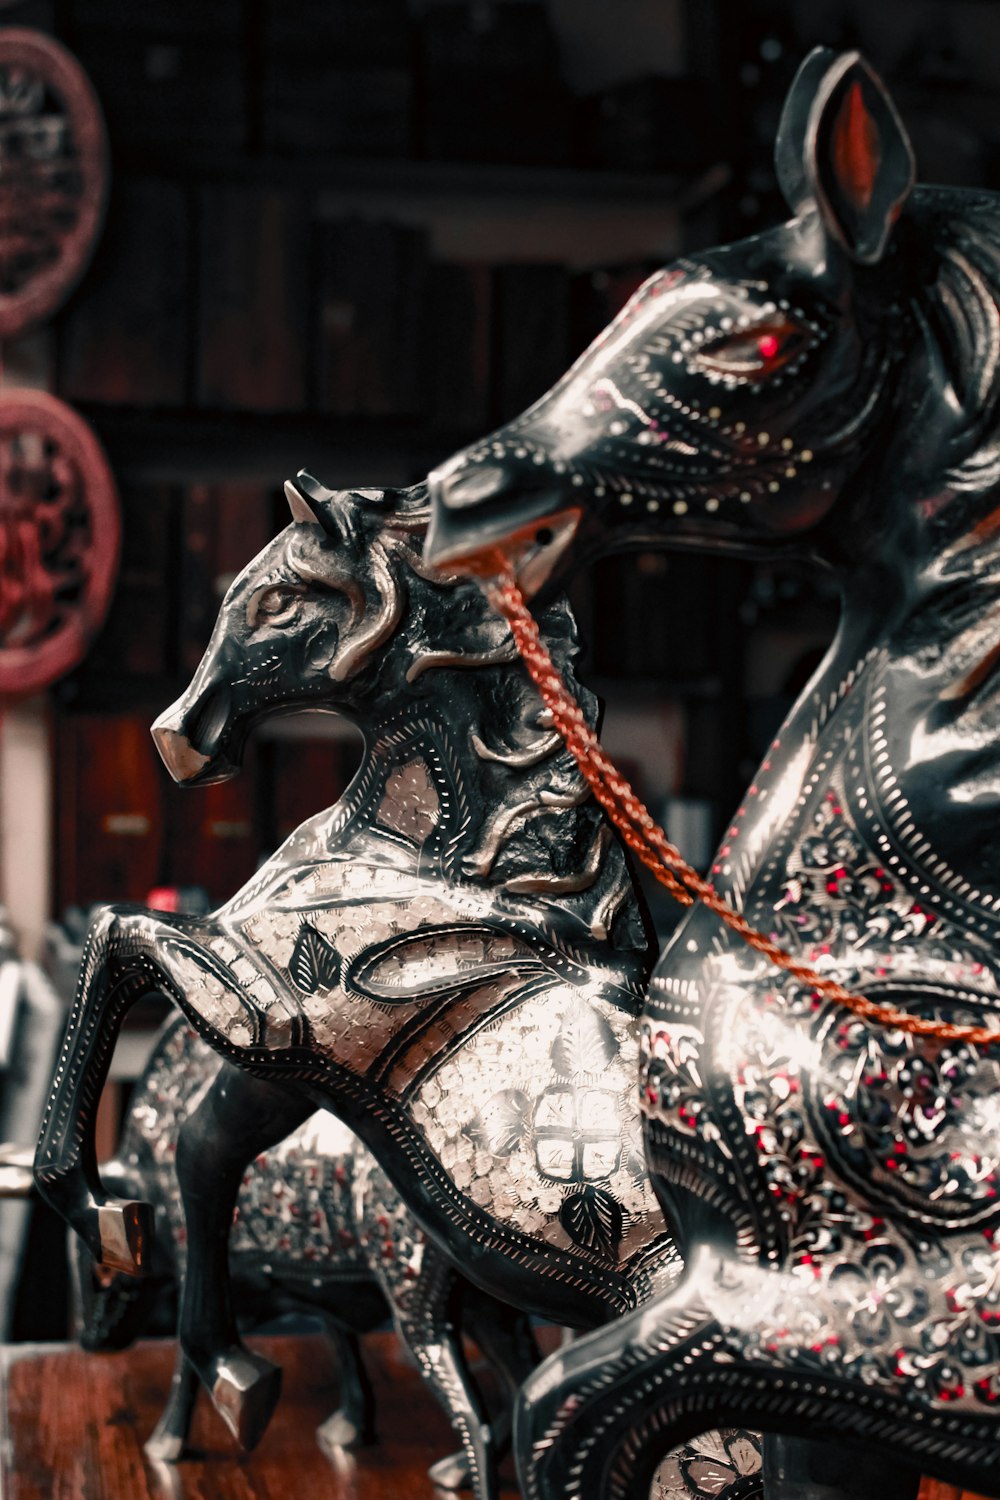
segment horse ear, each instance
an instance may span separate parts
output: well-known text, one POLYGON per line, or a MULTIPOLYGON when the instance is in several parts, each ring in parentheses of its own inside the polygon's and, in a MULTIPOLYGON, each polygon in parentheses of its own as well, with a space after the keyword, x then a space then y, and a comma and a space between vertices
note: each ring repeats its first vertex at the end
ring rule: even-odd
POLYGON ((908 137, 884 84, 856 51, 838 55, 828 49, 818 47, 805 59, 791 87, 779 127, 775 155, 777 175, 788 204, 796 214, 811 206, 817 207, 826 230, 856 262, 871 264, 882 258, 892 229, 914 184, 915 162, 908 137))
POLYGON ((291 480, 286 480, 284 486, 284 492, 289 505, 293 521, 298 523, 313 524, 321 524, 319 516, 315 513, 307 500, 291 480))
POLYGON ((340 536, 334 520, 334 510, 337 498, 335 492, 328 490, 304 470, 300 470, 294 481, 285 481, 284 492, 290 508, 293 521, 308 524, 319 524, 329 535, 340 536))

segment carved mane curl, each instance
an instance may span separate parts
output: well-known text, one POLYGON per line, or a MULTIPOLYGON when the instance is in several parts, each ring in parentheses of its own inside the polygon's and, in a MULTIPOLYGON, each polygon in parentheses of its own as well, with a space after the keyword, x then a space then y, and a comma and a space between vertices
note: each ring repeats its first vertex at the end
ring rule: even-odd
MULTIPOLYGON (((405 616, 411 643, 405 677, 407 689, 422 698, 446 698, 454 724, 465 730, 460 752, 483 790, 482 805, 490 809, 465 867, 467 876, 501 883, 508 892, 558 900, 562 909, 578 903, 581 919, 597 936, 610 935, 616 946, 643 949, 647 940, 637 914, 626 863, 573 759, 561 742, 517 653, 507 623, 494 612, 474 579, 430 572, 422 563, 420 549, 429 515, 425 488, 419 485, 408 491, 387 492, 386 501, 371 508, 378 521, 378 535, 391 559, 397 587, 407 593, 405 616)), ((568 602, 560 597, 538 612, 538 625, 553 659, 591 726, 598 727, 599 700, 576 679, 574 665, 580 648, 576 623, 568 602)))
POLYGON ((914 192, 902 225, 904 255, 916 259, 925 273, 913 299, 929 345, 949 379, 964 418, 946 480, 952 489, 983 492, 1000 482, 1000 197, 954 189, 919 187, 914 192))

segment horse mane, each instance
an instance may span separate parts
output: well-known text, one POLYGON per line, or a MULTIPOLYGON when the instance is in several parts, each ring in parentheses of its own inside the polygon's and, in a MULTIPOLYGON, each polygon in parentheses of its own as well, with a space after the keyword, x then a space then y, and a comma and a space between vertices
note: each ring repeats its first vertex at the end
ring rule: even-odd
POLYGON ((952 490, 984 492, 1000 482, 1000 195, 936 187, 917 187, 901 222, 901 255, 919 268, 913 302, 929 345, 950 382, 964 417, 952 448, 953 458, 943 478, 952 490))
MULTIPOLYGON (((494 612, 474 578, 442 575, 425 567, 419 552, 430 516, 426 488, 421 484, 408 490, 358 495, 373 526, 372 544, 384 547, 396 587, 408 594, 400 628, 408 649, 394 667, 395 683, 417 700, 447 702, 449 723, 458 736, 458 750, 487 813, 465 858, 466 875, 498 883, 511 894, 531 894, 574 911, 595 936, 610 938, 615 948, 645 951, 647 939, 625 859, 520 660, 506 622, 494 612)), ((580 649, 576 623, 567 599, 560 597, 536 611, 540 631, 555 663, 591 727, 597 727, 600 711, 598 699, 577 680, 574 667, 580 649)))

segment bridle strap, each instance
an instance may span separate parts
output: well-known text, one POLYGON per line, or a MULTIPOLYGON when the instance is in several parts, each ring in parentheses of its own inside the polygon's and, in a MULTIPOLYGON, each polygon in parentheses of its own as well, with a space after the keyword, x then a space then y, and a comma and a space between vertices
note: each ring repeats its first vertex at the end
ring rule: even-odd
POLYGON ((983 1047, 1000 1043, 1000 1028, 957 1024, 923 1018, 853 992, 799 960, 753 926, 687 862, 607 755, 553 662, 507 560, 498 557, 498 575, 481 583, 491 603, 507 621, 524 664, 568 749, 597 800, 629 848, 681 905, 690 906, 697 900, 713 912, 752 949, 813 991, 815 996, 831 1001, 864 1021, 909 1034, 983 1047))

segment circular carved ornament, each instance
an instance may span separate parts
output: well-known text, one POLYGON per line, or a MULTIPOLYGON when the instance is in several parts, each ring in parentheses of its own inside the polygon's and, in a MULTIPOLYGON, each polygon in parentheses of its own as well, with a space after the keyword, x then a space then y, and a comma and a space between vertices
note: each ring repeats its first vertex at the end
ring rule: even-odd
POLYGON ((85 269, 102 225, 108 185, 107 135, 97 97, 84 70, 70 52, 48 36, 25 28, 1 27, 0 32, 0 338, 15 335, 55 311, 85 269))
POLYGON ((0 395, 0 695, 38 691, 62 676, 81 660, 107 614, 118 564, 121 530, 117 492, 113 474, 94 432, 70 407, 47 393, 21 389, 0 395))

